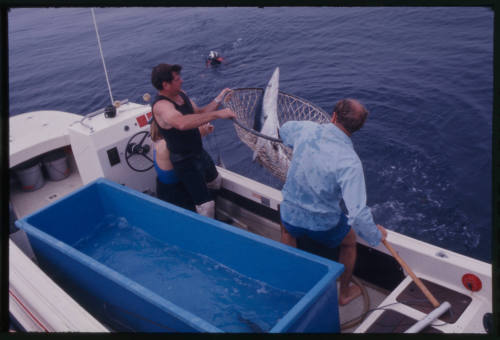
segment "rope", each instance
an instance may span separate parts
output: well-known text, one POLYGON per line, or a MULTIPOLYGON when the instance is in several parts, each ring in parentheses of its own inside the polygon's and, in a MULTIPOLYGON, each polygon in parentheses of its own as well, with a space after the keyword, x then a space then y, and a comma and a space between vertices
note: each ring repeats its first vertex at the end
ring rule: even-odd
MULTIPOLYGON (((220 166, 225 169, 226 167, 223 161, 222 162, 221 152, 217 142, 217 129, 214 124, 214 129, 209 139, 210 139, 213 147, 211 148, 215 148, 215 152, 217 153, 217 159, 216 161, 218 166, 220 166)), ((207 138, 208 136, 204 137, 207 138)))
POLYGON ((93 21, 96 33, 98 43, 100 54, 104 69, 106 79, 110 97, 112 106, 114 103, 111 87, 105 62, 102 49, 100 37, 98 30, 98 28, 95 16, 94 8, 91 8, 92 18, 93 16, 93 21))
POLYGON ((353 276, 352 278, 352 282, 353 282, 361 288, 363 300, 364 302, 363 312, 357 317, 345 322, 341 324, 341 330, 345 330, 353 327, 359 324, 365 319, 368 314, 369 309, 370 305, 370 299, 367 291, 365 287, 361 282, 360 280, 353 276))
POLYGON ((248 128, 235 118, 233 118, 233 123, 237 125, 241 128, 252 134, 262 138, 266 139, 270 141, 279 143, 283 143, 281 139, 279 139, 265 135, 255 130, 248 128))

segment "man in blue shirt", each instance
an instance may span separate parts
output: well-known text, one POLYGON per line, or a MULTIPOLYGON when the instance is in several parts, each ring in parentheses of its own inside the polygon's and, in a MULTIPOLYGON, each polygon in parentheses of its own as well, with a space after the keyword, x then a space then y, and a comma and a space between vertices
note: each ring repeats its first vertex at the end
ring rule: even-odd
POLYGON ((283 224, 281 239, 283 243, 296 247, 296 238, 305 235, 330 247, 340 246, 339 261, 346 267, 340 278, 339 304, 343 306, 362 294, 359 286, 350 283, 356 259, 356 233, 374 247, 386 238, 387 233, 384 227, 375 224, 370 210, 366 205, 366 190, 362 164, 353 147, 350 136, 362 127, 369 112, 355 99, 343 99, 336 103, 330 124, 320 124, 309 121, 289 121, 280 128, 279 133, 284 144, 293 148, 293 156, 287 175, 287 179, 282 190, 283 200, 280 206, 280 213, 283 224), (343 212, 340 205, 342 198, 348 211, 347 217, 343 212))

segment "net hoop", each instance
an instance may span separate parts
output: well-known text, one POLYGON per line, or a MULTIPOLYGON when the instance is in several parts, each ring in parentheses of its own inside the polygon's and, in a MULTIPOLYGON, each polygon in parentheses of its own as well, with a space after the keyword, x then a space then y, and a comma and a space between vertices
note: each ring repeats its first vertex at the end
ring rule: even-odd
MULTIPOLYGON (((239 88, 233 90, 224 97, 222 104, 224 108, 230 108, 236 115, 236 119, 233 119, 235 129, 238 136, 247 146, 254 151, 256 150, 256 144, 259 139, 264 139, 270 144, 268 148, 260 148, 256 156, 256 160, 270 171, 274 175, 284 182, 286 178, 289 164, 292 157, 292 149, 282 143, 280 139, 264 135, 253 129, 255 116, 261 109, 264 90, 263 88, 239 88)), ((279 91, 278 96, 278 113, 279 127, 291 120, 298 121, 307 120, 319 123, 327 123, 332 119, 324 110, 308 101, 299 97, 279 91)))

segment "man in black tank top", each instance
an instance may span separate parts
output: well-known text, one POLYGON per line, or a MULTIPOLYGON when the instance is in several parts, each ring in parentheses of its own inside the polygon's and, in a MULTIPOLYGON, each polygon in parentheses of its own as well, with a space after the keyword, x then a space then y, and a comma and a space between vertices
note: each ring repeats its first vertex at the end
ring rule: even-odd
POLYGON ((199 108, 182 90, 182 79, 180 75, 181 65, 159 64, 152 69, 151 80, 158 93, 152 104, 153 117, 158 125, 160 132, 163 136, 170 151, 170 157, 174 170, 195 203, 197 212, 213 218, 215 205, 214 198, 210 196, 209 188, 220 188, 220 176, 217 171, 214 162, 203 148, 201 138, 198 127, 218 118, 235 118, 235 113, 231 109, 216 110, 224 96, 230 89, 226 88, 211 102, 203 108, 199 108))

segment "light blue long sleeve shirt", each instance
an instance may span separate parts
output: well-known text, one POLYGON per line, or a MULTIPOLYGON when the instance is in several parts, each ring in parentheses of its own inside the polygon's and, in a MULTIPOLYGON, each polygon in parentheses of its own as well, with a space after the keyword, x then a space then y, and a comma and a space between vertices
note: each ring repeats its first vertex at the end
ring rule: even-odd
POLYGON ((281 205, 281 215, 284 221, 294 226, 317 231, 330 229, 338 224, 342 211, 340 207, 340 202, 343 197, 348 213, 348 222, 355 232, 372 246, 378 245, 382 235, 374 223, 370 208, 366 206, 366 191, 364 175, 361 161, 354 150, 350 137, 332 123, 320 124, 309 121, 288 121, 279 130, 280 136, 286 146, 293 148, 292 160, 287 175, 287 179, 282 190, 283 198, 281 205))

